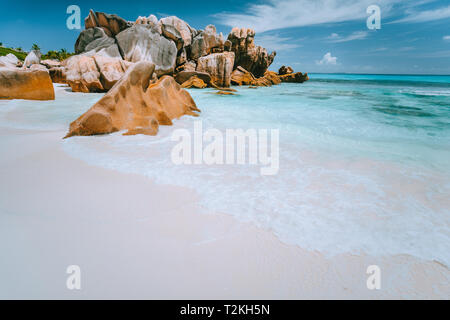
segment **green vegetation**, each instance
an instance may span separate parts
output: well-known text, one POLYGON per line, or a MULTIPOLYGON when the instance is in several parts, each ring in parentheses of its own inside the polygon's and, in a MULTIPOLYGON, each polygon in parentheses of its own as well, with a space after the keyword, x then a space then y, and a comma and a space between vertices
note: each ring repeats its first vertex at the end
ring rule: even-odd
MULTIPOLYGON (((74 53, 70 53, 65 49, 61 49, 58 51, 52 50, 48 51, 45 55, 44 53, 41 58, 42 60, 49 59, 57 60, 62 61, 68 58, 73 55, 74 55, 74 53)), ((15 55, 20 60, 24 61, 28 53, 23 51, 22 52, 22 48, 15 48, 17 49, 2 47, 3 43, 1 42, 0 42, 0 56, 5 56, 10 53, 15 55)), ((30 50, 37 50, 41 51, 39 45, 35 44, 34 43, 30 50)))
POLYGON ((40 51, 40 47, 36 44, 33 44, 31 50, 33 50, 40 51))
POLYGON ((18 59, 23 60, 21 61, 25 60, 27 53, 18 51, 10 48, 0 47, 0 56, 5 56, 10 53, 15 55, 18 59))
POLYGON ((60 51, 56 51, 52 50, 47 52, 47 54, 43 54, 42 59, 55 59, 61 61, 66 59, 75 54, 73 53, 68 53, 67 50, 63 49, 58 50, 60 51))

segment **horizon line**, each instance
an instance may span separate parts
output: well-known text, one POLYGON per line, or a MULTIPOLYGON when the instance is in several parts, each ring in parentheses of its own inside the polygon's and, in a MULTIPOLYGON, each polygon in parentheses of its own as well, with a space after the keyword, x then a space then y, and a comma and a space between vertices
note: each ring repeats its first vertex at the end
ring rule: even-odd
POLYGON ((344 75, 375 75, 400 76, 450 76, 450 74, 428 74, 424 73, 420 74, 416 73, 356 73, 336 72, 307 72, 305 73, 312 74, 332 74, 339 75, 337 74, 344 75))

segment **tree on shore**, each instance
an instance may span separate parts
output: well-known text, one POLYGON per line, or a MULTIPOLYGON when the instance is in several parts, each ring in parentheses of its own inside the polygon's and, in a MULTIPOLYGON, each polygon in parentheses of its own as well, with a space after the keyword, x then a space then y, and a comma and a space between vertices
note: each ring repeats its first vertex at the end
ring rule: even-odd
POLYGON ((32 50, 39 51, 40 51, 40 47, 36 44, 33 44, 31 50, 34 51, 32 50))
POLYGON ((67 50, 63 48, 58 51, 52 50, 48 51, 45 55, 43 55, 42 59, 49 59, 62 61, 68 58, 74 54, 72 53, 67 52, 67 50))

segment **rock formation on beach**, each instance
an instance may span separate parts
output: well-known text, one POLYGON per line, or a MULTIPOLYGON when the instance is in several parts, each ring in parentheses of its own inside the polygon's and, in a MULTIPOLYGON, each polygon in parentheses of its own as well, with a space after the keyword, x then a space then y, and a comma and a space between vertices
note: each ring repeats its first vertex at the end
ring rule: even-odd
POLYGON ((266 71, 263 77, 257 78, 250 72, 239 66, 233 72, 231 76, 231 83, 238 86, 245 85, 260 87, 261 86, 270 86, 279 84, 283 82, 303 83, 309 79, 308 75, 300 72, 294 73, 292 68, 290 67, 291 73, 283 74, 278 74, 272 71, 266 71))
POLYGON ((294 72, 292 68, 288 66, 284 66, 283 64, 282 68, 281 66, 278 72, 279 75, 283 75, 290 74, 294 72))
POLYGON ((106 95, 85 113, 72 123, 66 138, 78 135, 88 135, 105 134, 127 129, 126 135, 142 134, 151 135, 157 135, 159 125, 172 125, 172 119, 187 115, 197 116, 198 108, 188 92, 181 88, 172 76, 163 76, 154 83, 150 83, 155 70, 155 65, 146 61, 141 61, 130 67, 125 74, 106 95))
MULTIPOLYGON (((217 34, 215 27, 210 25, 203 30, 196 30, 184 21, 176 17, 166 17, 159 20, 153 15, 146 17, 138 17, 134 23, 126 21, 115 15, 110 15, 100 12, 91 11, 85 21, 86 29, 81 32, 75 44, 75 51, 78 55, 89 56, 100 55, 117 58, 134 63, 141 61, 148 61, 155 64, 157 76, 171 75, 184 71, 201 71, 205 69, 211 70, 214 81, 221 85, 229 85, 229 79, 235 62, 231 60, 231 54, 225 55, 228 59, 210 55, 218 53, 224 53, 226 43, 222 34, 217 34), (205 57, 202 64, 198 67, 198 60, 205 57), (218 66, 212 66, 210 62, 218 62, 218 66)), ((68 75, 72 73, 69 69, 75 65, 69 63, 66 67, 68 75)), ((95 92, 100 89, 98 85, 93 85, 91 92, 95 92)), ((81 59, 88 64, 85 69, 91 70, 90 62, 85 59, 81 59)), ((81 90, 81 86, 71 85, 74 91, 81 90)), ((231 50, 231 43, 227 48, 231 50)))
MULTIPOLYGON (((185 77, 189 71, 193 77, 196 72, 209 75, 210 79, 199 78, 209 86, 226 87, 231 85, 232 72, 240 67, 251 73, 255 79, 264 77, 276 54, 275 52, 269 54, 266 49, 256 45, 254 40, 255 32, 250 29, 233 28, 227 38, 217 31, 214 25, 208 25, 202 30, 197 30, 181 19, 174 16, 158 19, 153 14, 146 17, 139 16, 134 22, 128 22, 118 16, 91 11, 85 21, 85 29, 80 34, 75 45, 75 51, 78 56, 91 56, 96 62, 98 56, 103 56, 120 59, 130 63, 145 61, 155 64, 155 72, 158 77, 165 75, 172 75, 177 79, 179 74, 184 73, 182 81, 177 80, 181 85, 190 79, 185 77)), ((111 87, 102 85, 98 75, 100 70, 95 71, 92 60, 72 57, 77 63, 69 62, 64 65, 67 76, 72 77, 66 81, 71 86, 73 91, 92 92, 106 91, 111 87), (86 70, 87 76, 80 75, 80 71, 86 70), (71 79, 77 74, 75 81, 71 79)), ((265 80, 258 80, 253 85, 267 84, 265 80)))
POLYGON ((79 36, 75 44, 75 53, 78 54, 85 52, 88 52, 92 50, 99 51, 99 50, 108 48, 115 45, 116 43, 115 39, 109 36, 105 32, 105 30, 99 27, 94 27, 82 31, 79 36))
MULTIPOLYGON (((159 20, 153 15, 146 17, 139 16, 135 22, 128 22, 115 15, 91 11, 86 19, 86 29, 81 32, 75 46, 75 51, 81 56, 88 56, 95 57, 99 55, 120 59, 132 63, 143 61, 148 61, 155 64, 155 72, 158 77, 165 75, 173 75, 179 84, 190 86, 195 83, 202 86, 197 80, 191 84, 186 83, 190 77, 197 76, 209 87, 228 87, 232 84, 237 85, 268 86, 285 82, 304 82, 308 77, 300 73, 294 74, 292 68, 283 66, 279 71, 278 75, 267 70, 274 60, 276 52, 268 53, 266 49, 256 45, 255 40, 255 30, 243 28, 233 28, 227 38, 217 31, 214 25, 207 25, 204 30, 197 30, 193 28, 186 22, 174 16, 163 18, 159 20)), ((112 86, 103 86, 99 76, 100 70, 95 71, 91 60, 71 57, 82 63, 87 63, 84 67, 70 63, 66 64, 66 75, 78 74, 81 79, 75 82, 70 79, 67 81, 74 91, 93 92, 106 91, 112 86), (83 76, 78 70, 86 70, 87 75, 83 76), (85 85, 79 85, 80 80, 85 85)), ((120 73, 119 69, 112 81, 115 81, 120 73)))
POLYGON ((49 69, 57 67, 61 67, 61 63, 60 61, 47 59, 45 60, 41 60, 40 63, 42 65, 49 69))
POLYGON ((113 37, 117 35, 117 34, 131 26, 131 23, 126 21, 114 14, 108 14, 100 12, 95 12, 91 9, 88 16, 85 20, 85 28, 88 29, 97 27, 102 28, 109 37, 113 37))
POLYGON ((208 85, 201 79, 196 76, 192 76, 194 77, 191 77, 180 86, 183 88, 193 88, 202 89, 207 87, 208 85))
POLYGON ((19 59, 14 55, 10 53, 5 56, 1 56, 0 59, 0 67, 9 68, 14 68, 19 65, 19 59))
POLYGON ((197 71, 202 72, 208 73, 211 77, 211 82, 220 87, 229 87, 231 83, 231 74, 233 69, 234 59, 234 52, 224 52, 222 53, 216 53, 212 54, 199 58, 198 62, 197 71))
POLYGON ((39 100, 55 100, 55 95, 53 85, 49 74, 47 71, 37 70, 24 70, 16 68, 0 68, 0 99, 16 99, 39 100))
POLYGON ((125 72, 132 63, 130 63, 119 58, 99 55, 90 56, 86 55, 78 55, 70 57, 64 64, 66 69, 59 74, 65 74, 65 82, 70 85, 74 92, 83 92, 87 93, 92 92, 105 92, 112 88, 117 81, 123 76, 125 72))
POLYGON ((49 70, 49 72, 52 82, 55 83, 63 84, 67 84, 67 79, 66 81, 67 76, 66 73, 66 69, 63 67, 51 67, 49 70))
POLYGON ((160 26, 161 32, 166 38, 173 40, 176 44, 178 50, 190 46, 192 43, 193 33, 197 32, 189 26, 186 22, 174 16, 166 17, 161 19, 158 24, 160 26))
POLYGON ((309 80, 309 77, 307 73, 304 73, 299 72, 295 73, 290 73, 283 75, 280 76, 280 80, 283 82, 300 83, 302 83, 309 80))
POLYGON ((241 28, 233 28, 227 39, 231 42, 231 49, 235 54, 235 59, 234 70, 239 66, 250 72, 256 77, 262 77, 272 63, 276 55, 276 51, 268 54, 267 50, 259 46, 256 46, 254 41, 255 31, 251 29, 241 28))
POLYGON ((212 53, 218 53, 226 51, 230 51, 228 46, 228 50, 225 50, 225 42, 224 38, 222 34, 218 34, 214 25, 207 25, 204 30, 200 30, 196 32, 194 38, 193 36, 192 44, 190 48, 189 60, 196 62, 200 57, 206 56, 212 53))
POLYGON ((176 74, 175 79, 179 84, 182 84, 189 80, 192 77, 196 77, 200 79, 208 85, 211 83, 211 77, 209 73, 194 71, 183 71, 176 74))
POLYGON ((123 55, 124 60, 131 62, 147 61, 155 64, 156 72, 159 77, 166 74, 171 74, 174 72, 177 55, 177 48, 175 42, 166 38, 158 33, 151 27, 148 25, 134 25, 116 36, 117 41, 123 55))
MULTIPOLYGON (((225 88, 231 85, 267 86, 283 82, 304 82, 308 77, 301 74, 294 74, 292 69, 283 66, 280 70, 278 80, 268 69, 277 53, 268 53, 267 50, 255 44, 255 32, 251 29, 233 28, 230 34, 225 38, 222 33, 218 33, 214 25, 208 25, 202 30, 197 30, 181 19, 174 16, 158 19, 153 14, 146 17, 139 17, 133 22, 127 21, 116 15, 91 10, 85 20, 85 30, 81 31, 75 45, 75 55, 61 62, 50 60, 40 61, 40 52, 31 51, 23 64, 23 69, 48 70, 53 82, 68 84, 74 92, 108 92, 133 64, 143 61, 147 61, 155 65, 154 79, 167 75, 174 76, 177 82, 186 86, 203 87, 199 79, 208 87, 225 88), (185 83, 193 76, 198 77, 190 83, 185 83)), ((12 55, 0 58, 0 67, 16 67, 22 64, 12 55)))
POLYGON ((212 25, 208 25, 202 30, 194 29, 186 22, 175 16, 165 17, 159 20, 153 15, 138 18, 133 22, 127 21, 116 15, 91 10, 85 21, 85 30, 81 31, 75 44, 75 54, 63 61, 47 60, 41 61, 40 51, 30 51, 23 64, 14 55, 0 57, 0 98, 11 98, 47 100, 55 98, 52 82, 69 84, 73 92, 108 92, 103 98, 84 114, 72 123, 67 136, 103 134, 126 129, 128 134, 157 134, 159 125, 171 125, 172 119, 187 115, 197 115, 198 110, 190 95, 184 88, 201 88, 210 87, 218 90, 215 94, 230 95, 236 90, 227 88, 231 85, 247 85, 251 87, 270 86, 285 82, 301 83, 308 80, 308 74, 294 73, 293 68, 282 66, 277 73, 268 70, 276 55, 255 44, 255 33, 252 29, 234 28, 226 38, 212 25))
POLYGON ((16 99, 39 100, 55 100, 55 95, 52 80, 46 67, 40 63, 40 52, 36 51, 31 51, 27 56, 23 65, 21 63, 17 57, 12 54, 2 57, 0 57, 0 99, 16 99))
POLYGON ((24 62, 23 64, 23 68, 27 68, 34 64, 39 64, 41 59, 41 54, 40 52, 36 50, 32 50, 26 57, 24 62))
POLYGON ((29 68, 29 70, 33 71, 35 70, 39 70, 44 71, 48 73, 49 73, 49 70, 44 65, 40 64, 32 64, 29 68))

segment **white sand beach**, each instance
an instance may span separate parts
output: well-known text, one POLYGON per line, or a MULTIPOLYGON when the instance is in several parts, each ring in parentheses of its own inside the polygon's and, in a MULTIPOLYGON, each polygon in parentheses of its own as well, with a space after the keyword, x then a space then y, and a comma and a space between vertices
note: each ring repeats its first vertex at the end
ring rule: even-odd
POLYGON ((142 176, 121 173, 92 166, 70 157, 62 151, 62 141, 65 131, 20 130, 2 127, 0 131, 0 248, 1 256, 0 299, 26 298, 85 299, 105 298, 110 299, 312 299, 320 298, 345 299, 449 298, 450 292, 448 268, 437 262, 425 261, 407 255, 375 257, 366 255, 342 254, 328 259, 320 253, 280 242, 270 231, 260 229, 249 223, 241 223, 229 215, 202 211, 198 205, 199 194, 194 190, 167 185, 159 185, 142 176), (70 265, 79 265, 81 269, 82 289, 71 291, 66 288, 66 268, 70 265), (367 290, 367 266, 376 264, 382 269, 381 290, 367 290))

